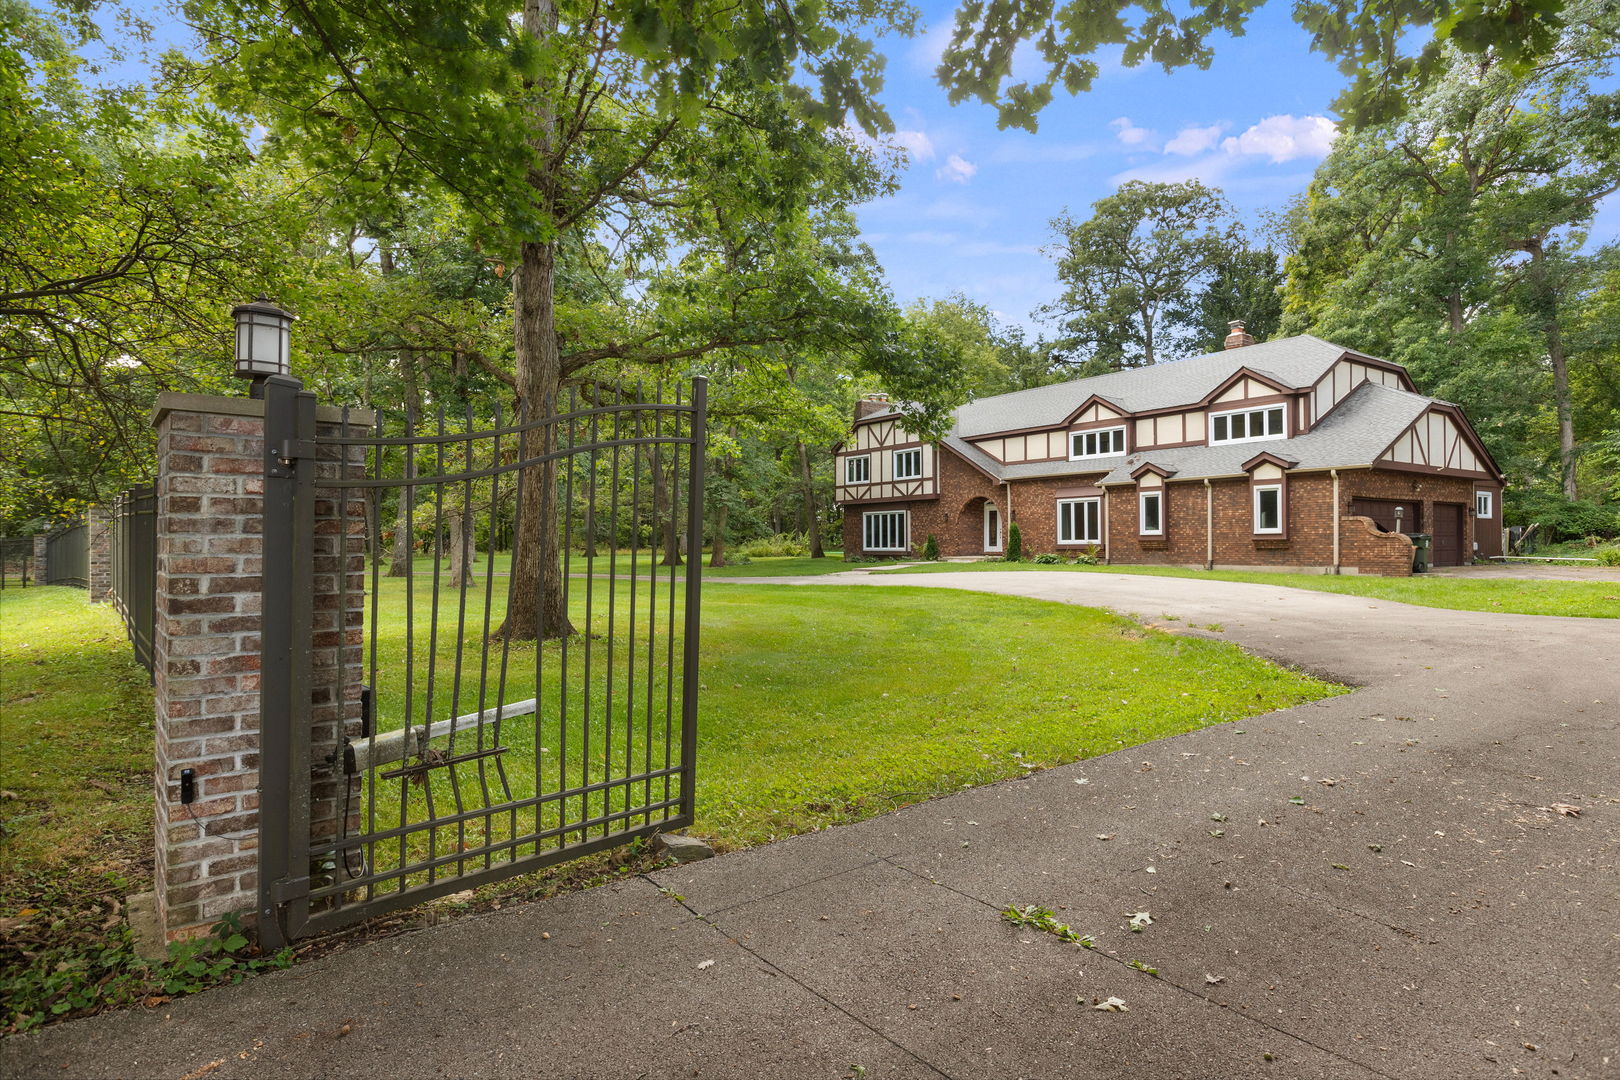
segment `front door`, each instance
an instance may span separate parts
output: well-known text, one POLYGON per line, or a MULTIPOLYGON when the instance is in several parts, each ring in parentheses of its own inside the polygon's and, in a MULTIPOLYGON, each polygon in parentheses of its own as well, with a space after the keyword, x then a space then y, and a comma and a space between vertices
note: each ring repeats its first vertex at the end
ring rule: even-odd
POLYGON ((1432 561, 1435 566, 1458 566, 1464 564, 1464 531, 1466 507, 1460 504, 1435 503, 1433 507, 1433 544, 1432 561))
POLYGON ((999 509, 994 503, 986 502, 984 510, 984 549, 986 553, 1002 551, 1002 545, 999 509))

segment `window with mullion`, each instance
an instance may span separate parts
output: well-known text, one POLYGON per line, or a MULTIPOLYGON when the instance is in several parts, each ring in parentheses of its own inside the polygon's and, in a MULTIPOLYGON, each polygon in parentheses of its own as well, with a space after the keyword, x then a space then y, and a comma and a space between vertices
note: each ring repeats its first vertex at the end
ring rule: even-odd
POLYGON ((1057 501, 1057 540, 1063 544, 1101 543, 1100 512, 1100 498, 1085 498, 1061 500, 1057 501))

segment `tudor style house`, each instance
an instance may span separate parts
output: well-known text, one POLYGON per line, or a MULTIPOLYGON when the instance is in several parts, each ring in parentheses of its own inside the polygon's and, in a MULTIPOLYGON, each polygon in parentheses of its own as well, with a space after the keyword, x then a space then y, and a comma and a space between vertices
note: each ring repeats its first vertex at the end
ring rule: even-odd
POLYGON ((1432 535, 1431 563, 1445 567, 1500 553, 1502 474, 1458 406, 1418 394, 1403 367, 1306 335, 1258 343, 1235 321, 1222 352, 981 399, 958 408, 951 431, 936 443, 918 440, 903 428, 903 415, 881 394, 859 401, 852 434, 836 451, 836 496, 844 512, 844 550, 851 555, 898 557, 918 552, 931 533, 945 557, 998 555, 1004 552, 1008 523, 1018 522, 1025 554, 1091 552, 1112 563, 1401 575, 1411 573, 1413 545, 1407 534, 1432 535))

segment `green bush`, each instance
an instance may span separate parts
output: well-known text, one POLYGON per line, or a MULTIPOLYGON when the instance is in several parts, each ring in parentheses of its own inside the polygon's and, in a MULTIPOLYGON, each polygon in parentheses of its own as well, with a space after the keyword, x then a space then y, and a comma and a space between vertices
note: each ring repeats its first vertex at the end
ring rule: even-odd
POLYGON ((928 561, 939 561, 940 554, 936 536, 931 533, 927 535, 921 554, 921 558, 928 561))
POLYGON ((1058 555, 1051 553, 1043 553, 1034 557, 1032 561, 1037 564, 1046 565, 1053 565, 1061 563, 1061 559, 1058 555))
POLYGON ((750 558, 803 557, 810 555, 809 537, 805 534, 786 532, 766 537, 751 539, 736 546, 737 554, 750 558))
POLYGON ((1101 561, 1094 547, 1076 556, 1072 561, 1072 565, 1092 566, 1099 565, 1101 561))
POLYGON ((1020 527, 1016 521, 1009 525, 1006 551, 1004 557, 1004 561, 1011 562, 1023 562, 1021 532, 1020 527))
POLYGON ((1567 500, 1560 494, 1541 492, 1528 492, 1506 510, 1504 520, 1507 525, 1529 525, 1539 523, 1538 540, 1544 543, 1577 541, 1589 536, 1596 536, 1607 540, 1620 538, 1620 507, 1581 500, 1567 500))
POLYGON ((1600 565, 1608 567, 1620 567, 1620 547, 1606 547, 1598 550, 1594 555, 1600 565))

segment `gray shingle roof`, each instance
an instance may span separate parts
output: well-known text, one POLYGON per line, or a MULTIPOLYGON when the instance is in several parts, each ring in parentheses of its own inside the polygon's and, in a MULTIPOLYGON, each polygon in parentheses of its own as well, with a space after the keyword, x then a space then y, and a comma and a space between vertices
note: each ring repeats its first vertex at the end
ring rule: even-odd
POLYGON ((1196 403, 1242 366, 1293 388, 1312 386, 1348 349, 1309 335, 1301 335, 1220 352, 1049 385, 973 401, 956 410, 953 435, 971 437, 1002 431, 1059 425, 1094 393, 1127 411, 1138 412, 1196 403))
POLYGON ((1132 482, 1130 473, 1142 464, 1153 463, 1172 471, 1175 480, 1241 475, 1243 463, 1266 451, 1295 462, 1294 468, 1305 470, 1370 466, 1387 447, 1432 404, 1434 399, 1368 382, 1355 389, 1310 432, 1290 439, 1142 451, 1129 456, 1081 462, 1062 461, 1001 465, 958 437, 947 437, 945 443, 999 478, 1011 480, 1064 476, 1080 477, 1105 473, 1098 482, 1108 484, 1132 482))

